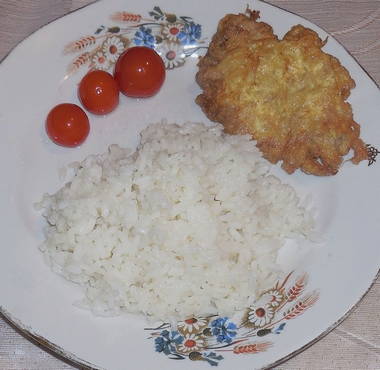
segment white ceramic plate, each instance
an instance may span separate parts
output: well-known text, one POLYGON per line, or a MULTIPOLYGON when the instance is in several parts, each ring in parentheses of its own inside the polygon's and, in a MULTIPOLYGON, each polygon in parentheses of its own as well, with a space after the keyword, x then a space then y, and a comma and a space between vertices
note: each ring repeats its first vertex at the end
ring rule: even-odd
MULTIPOLYGON (((44 192, 55 192, 62 184, 58 170, 70 162, 83 159, 87 154, 104 152, 111 143, 134 147, 142 128, 165 117, 171 122, 208 121, 193 100, 199 91, 194 79, 198 51, 189 46, 184 49, 189 56, 171 61, 165 85, 156 97, 146 100, 135 100, 122 97, 119 109, 105 117, 91 116, 91 135, 80 148, 72 149, 58 147, 49 141, 44 130, 44 122, 47 112, 56 104, 64 101, 77 103, 76 85, 92 62, 105 66, 119 46, 128 39, 133 43, 137 29, 130 26, 142 23, 155 34, 164 29, 156 26, 161 12, 153 7, 159 6, 162 12, 177 15, 177 22, 188 28, 179 36, 183 44, 191 41, 201 47, 206 46, 220 18, 227 13, 245 11, 246 1, 188 1, 162 0, 158 2, 113 0, 95 3, 46 26, 21 43, 0 65, 0 99, 3 103, 0 119, 2 130, 0 152, 2 175, 0 185, 1 215, 0 296, 1 312, 29 335, 73 361, 89 366, 111 369, 140 368, 205 369, 213 363, 223 369, 248 369, 264 367, 284 359, 311 343, 338 323, 361 298, 369 288, 379 268, 378 236, 376 229, 380 223, 378 204, 379 174, 377 166, 368 167, 363 161, 358 167, 346 163, 337 176, 323 178, 297 173, 289 177, 276 167, 272 170, 303 193, 312 193, 318 210, 319 231, 325 242, 312 256, 302 261, 290 278, 276 287, 277 293, 288 293, 288 298, 274 308, 268 323, 256 322, 259 327, 238 329, 239 322, 214 318, 181 324, 176 328, 165 325, 154 330, 144 330, 148 326, 142 317, 130 316, 99 318, 71 304, 82 296, 79 288, 52 273, 45 264, 37 247, 42 239, 42 219, 32 206, 44 192), (198 332, 196 343, 191 342, 190 332, 198 332), (225 337, 218 341, 217 335, 224 331, 225 337)), ((362 123, 362 139, 380 148, 380 95, 377 87, 341 45, 330 36, 324 50, 336 56, 350 72, 357 85, 349 100, 353 107, 355 121, 362 123)), ((266 4, 254 1, 249 7, 261 11, 261 19, 271 24, 280 37, 293 25, 300 23, 317 31, 323 40, 327 35, 324 31, 302 18, 266 4)), ((161 21, 170 26, 167 16, 162 15, 161 21)), ((146 42, 151 40, 147 33, 146 42)))

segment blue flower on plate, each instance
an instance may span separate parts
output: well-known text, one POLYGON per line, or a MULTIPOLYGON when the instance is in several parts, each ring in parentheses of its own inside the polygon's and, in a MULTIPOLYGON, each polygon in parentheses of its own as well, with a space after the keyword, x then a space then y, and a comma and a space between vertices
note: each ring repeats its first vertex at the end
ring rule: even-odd
POLYGON ((204 352, 203 355, 203 359, 208 362, 211 366, 218 366, 218 361, 220 361, 224 359, 225 358, 221 355, 214 352, 204 352))
POLYGON ((237 328, 236 324, 235 324, 226 317, 222 317, 216 319, 211 322, 211 331, 214 336, 216 336, 217 342, 222 343, 231 343, 233 339, 236 335, 237 334, 236 330, 237 328))
POLYGON ((200 38, 201 36, 201 26, 200 24, 196 24, 193 22, 189 22, 191 23, 186 23, 179 34, 178 33, 178 38, 183 45, 187 45, 196 43, 200 38))
POLYGON ((155 37, 152 34, 152 29, 148 28, 144 26, 140 26, 138 30, 136 32, 133 40, 136 45, 141 46, 145 46, 150 48, 154 48, 155 37))
POLYGON ((164 330, 160 333, 160 337, 155 338, 155 348, 156 352, 162 352, 167 355, 171 354, 176 353, 176 345, 178 345, 182 343, 184 339, 185 338, 181 335, 180 335, 178 331, 172 331, 164 330))

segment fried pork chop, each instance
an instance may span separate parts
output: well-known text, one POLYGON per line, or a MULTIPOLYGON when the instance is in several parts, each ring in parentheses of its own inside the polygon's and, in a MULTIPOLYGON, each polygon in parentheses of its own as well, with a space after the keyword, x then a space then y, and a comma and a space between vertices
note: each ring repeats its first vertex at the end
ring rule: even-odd
POLYGON ((287 173, 292 173, 299 168, 306 173, 317 175, 336 175, 345 155, 352 149, 353 153, 352 162, 356 164, 368 157, 366 145, 360 138, 360 126, 354 121, 350 104, 345 101, 355 84, 348 72, 340 63, 338 59, 321 51, 324 43, 313 30, 296 24, 280 41, 274 33, 271 26, 263 22, 258 22, 259 12, 247 11, 247 14, 227 15, 219 22, 218 29, 211 42, 207 53, 200 61, 196 80, 204 92, 195 99, 209 119, 223 124, 226 132, 232 134, 250 134, 266 159, 273 163, 282 162, 282 167, 287 173))

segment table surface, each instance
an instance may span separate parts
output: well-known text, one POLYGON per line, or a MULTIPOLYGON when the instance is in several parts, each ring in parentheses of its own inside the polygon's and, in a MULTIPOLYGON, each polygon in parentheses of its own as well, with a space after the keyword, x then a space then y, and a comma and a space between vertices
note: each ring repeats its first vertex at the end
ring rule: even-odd
MULTIPOLYGON (((369 292, 346 320, 320 341, 275 369, 293 369, 344 369, 348 370, 367 369, 380 369, 380 280, 378 280, 369 292)), ((376 82, 380 85, 380 0, 351 0, 347 1, 313 0, 272 0, 268 2, 303 16, 323 28, 339 40, 350 52, 376 82)), ((50 21, 93 1, 91 0, 0 0, 0 60, 21 40, 40 27, 50 21)), ((33 344, 19 334, 0 318, 0 369, 14 370, 73 369, 75 368, 33 344)))

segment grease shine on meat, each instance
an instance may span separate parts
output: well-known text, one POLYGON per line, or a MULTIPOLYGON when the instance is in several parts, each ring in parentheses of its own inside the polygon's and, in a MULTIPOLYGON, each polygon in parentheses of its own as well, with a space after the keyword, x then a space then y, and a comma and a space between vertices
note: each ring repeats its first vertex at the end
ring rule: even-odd
POLYGON ((273 163, 282 162, 282 167, 287 173, 292 173, 299 168, 306 173, 323 176, 336 174, 345 156, 352 149, 353 153, 352 162, 356 164, 368 157, 366 145, 360 138, 360 127, 353 119, 351 106, 346 100, 355 84, 348 72, 340 63, 338 59, 321 51, 324 43, 315 32, 300 25, 293 26, 280 41, 274 33, 271 26, 263 22, 258 22, 259 13, 247 10, 247 14, 227 15, 219 22, 218 29, 211 42, 207 53, 200 61, 196 80, 204 92, 195 99, 209 119, 222 123, 227 133, 234 134, 251 134, 266 159, 273 163))

